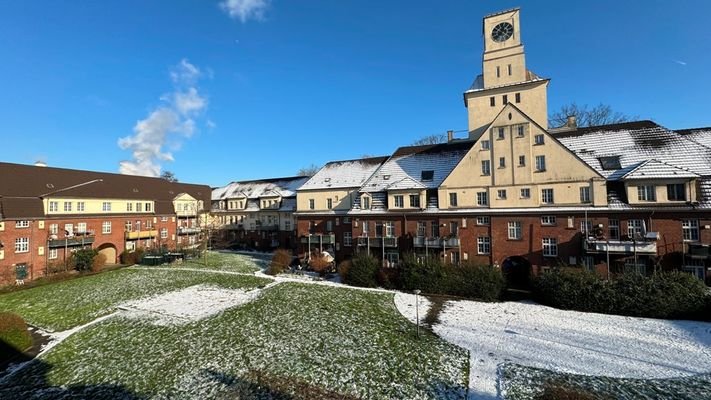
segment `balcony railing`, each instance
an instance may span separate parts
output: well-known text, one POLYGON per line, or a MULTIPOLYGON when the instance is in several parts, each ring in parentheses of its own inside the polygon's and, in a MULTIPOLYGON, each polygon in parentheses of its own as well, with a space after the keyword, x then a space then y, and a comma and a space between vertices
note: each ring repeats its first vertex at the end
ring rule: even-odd
POLYGON ((398 247, 398 238, 394 237, 357 237, 357 245, 365 247, 369 246, 372 247, 398 247))
POLYGON ((330 235, 327 234, 323 235, 312 234, 308 236, 302 236, 300 240, 302 244, 309 244, 313 245, 324 244, 335 244, 335 235, 332 234, 330 235))
POLYGON ((184 227, 180 226, 182 227, 178 227, 178 233, 179 235, 196 234, 200 232, 202 230, 198 227, 184 227))
POLYGON ((636 254, 657 255, 657 243, 654 241, 648 241, 642 240, 638 241, 604 240, 598 240, 588 239, 586 242, 586 251, 589 253, 601 253, 622 254, 636 254))
POLYGON ((90 245, 94 243, 95 239, 95 235, 92 233, 86 233, 84 234, 79 234, 69 237, 60 238, 50 237, 48 241, 48 247, 51 248, 70 247, 77 246, 90 245))
POLYGON ((413 238, 413 243, 414 247, 441 248, 439 247, 454 248, 460 246, 460 238, 441 238, 433 237, 435 238, 417 237, 413 238))
POLYGON ((266 224, 262 225, 256 225, 256 230, 259 231, 274 231, 279 230, 279 225, 277 224, 271 224, 267 225, 266 224))
POLYGON ((159 231, 155 230, 145 230, 143 231, 137 231, 125 232, 125 238, 130 240, 137 239, 144 239, 153 238, 157 236, 159 231))

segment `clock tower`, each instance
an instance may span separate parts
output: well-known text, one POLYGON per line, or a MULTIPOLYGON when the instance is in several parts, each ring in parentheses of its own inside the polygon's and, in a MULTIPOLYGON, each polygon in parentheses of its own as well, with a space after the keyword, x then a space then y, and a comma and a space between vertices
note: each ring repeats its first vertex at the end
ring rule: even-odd
POLYGON ((464 94, 465 105, 468 109, 470 137, 477 137, 499 113, 506 104, 512 103, 540 125, 547 129, 547 87, 549 80, 540 77, 526 68, 525 53, 521 38, 520 9, 516 8, 484 16, 483 22, 484 50, 482 60, 482 74, 477 77, 471 87, 464 94))

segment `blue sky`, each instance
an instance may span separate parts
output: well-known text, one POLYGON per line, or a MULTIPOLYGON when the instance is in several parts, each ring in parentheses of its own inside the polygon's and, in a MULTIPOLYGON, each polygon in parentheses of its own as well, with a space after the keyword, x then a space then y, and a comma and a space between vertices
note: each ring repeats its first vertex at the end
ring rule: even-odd
POLYGON ((552 80, 549 89, 549 111, 573 101, 582 104, 609 103, 614 109, 673 128, 711 126, 711 38, 705 18, 711 14, 711 1, 593 1, 582 3, 565 1, 435 1, 230 0, 233 12, 219 1, 0 1, 0 132, 4 162, 31 163, 40 158, 51 166, 117 172, 121 161, 133 163, 132 150, 149 151, 162 155, 152 166, 173 171, 181 181, 221 185, 236 180, 293 175, 301 166, 369 155, 384 155, 425 135, 468 127, 461 94, 481 70, 481 19, 484 14, 516 6, 522 6, 522 33, 529 69, 552 80), (142 148, 138 121, 149 134, 158 132, 160 137, 142 148), (151 128, 160 121, 164 130, 151 128))

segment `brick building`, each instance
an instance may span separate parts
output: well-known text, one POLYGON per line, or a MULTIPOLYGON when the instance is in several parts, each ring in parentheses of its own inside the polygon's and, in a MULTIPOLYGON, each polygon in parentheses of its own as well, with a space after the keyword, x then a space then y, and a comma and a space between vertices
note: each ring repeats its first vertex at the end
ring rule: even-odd
POLYGON ((117 263, 121 252, 138 248, 162 248, 175 249, 197 241, 198 231, 181 234, 180 223, 196 226, 205 203, 209 202, 210 190, 209 186, 167 182, 163 179, 27 165, 0 163, 0 281, 35 279, 55 269, 62 269, 72 251, 80 248, 93 247, 106 256, 108 263, 117 263))

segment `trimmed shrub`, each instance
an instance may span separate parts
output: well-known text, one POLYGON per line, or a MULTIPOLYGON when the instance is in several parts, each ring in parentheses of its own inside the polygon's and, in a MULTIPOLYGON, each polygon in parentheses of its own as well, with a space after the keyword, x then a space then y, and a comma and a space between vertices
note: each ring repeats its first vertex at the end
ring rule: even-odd
POLYGON ((370 255, 364 254, 359 254, 352 259, 350 267, 345 277, 346 278, 344 282, 350 285, 365 287, 377 287, 377 273, 380 266, 380 263, 378 259, 370 255))
POLYGON ((94 260, 98 253, 97 249, 79 249, 71 254, 69 261, 70 267, 77 270, 81 272, 90 271, 92 267, 94 260))
POLYGON ((589 312, 595 312, 639 317, 704 319, 711 298, 705 285, 690 274, 679 272, 663 272, 648 276, 636 274, 624 274, 608 282, 593 273, 584 271, 569 271, 553 270, 542 274, 534 280, 534 294, 538 302, 558 308, 589 312))
POLYGON ((92 262, 91 269, 93 272, 97 272, 101 271, 106 264, 107 260, 107 258, 105 254, 101 253, 97 253, 92 262))
POLYGON ((347 276, 352 266, 352 261, 350 260, 345 260, 341 262, 340 262, 337 268, 339 274, 341 279, 341 282, 346 282, 347 276))
POLYGON ((28 330, 25 321, 17 314, 6 312, 0 312, 0 341, 2 341, 19 351, 23 351, 29 348, 32 344, 32 337, 28 330))
POLYGON ((122 264, 127 265, 131 265, 139 263, 142 259, 145 252, 143 248, 138 248, 133 251, 124 250, 120 255, 120 260, 122 264))
POLYGON ((327 260, 327 258, 321 255, 313 255, 310 257, 309 264, 310 268, 321 276, 323 276, 332 269, 332 263, 327 260))
POLYGON ((280 249, 274 252, 272 259, 270 263, 265 272, 266 274, 273 275, 277 275, 283 273, 289 266, 292 258, 290 253, 288 250, 280 249))
POLYGON ((377 272, 377 279, 378 285, 384 288, 389 289, 398 289, 402 287, 402 281, 400 275, 400 268, 391 268, 381 267, 377 272))

